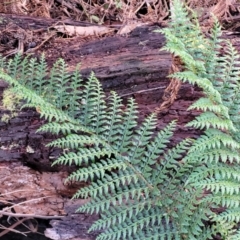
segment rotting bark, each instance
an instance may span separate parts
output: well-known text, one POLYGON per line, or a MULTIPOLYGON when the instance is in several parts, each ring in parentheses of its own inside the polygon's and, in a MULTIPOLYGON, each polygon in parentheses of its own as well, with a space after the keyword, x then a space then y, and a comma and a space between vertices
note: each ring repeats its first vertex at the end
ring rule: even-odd
MULTIPOLYGON (((134 30, 127 36, 122 36, 116 35, 98 39, 96 35, 92 40, 81 36, 69 39, 55 36, 33 54, 39 55, 44 51, 49 62, 53 62, 59 57, 64 58, 69 65, 70 70, 74 68, 76 64, 81 62, 81 70, 83 77, 88 76, 91 71, 95 72, 98 78, 102 81, 104 88, 108 89, 121 90, 123 95, 140 90, 158 87, 158 94, 162 92, 168 81, 166 78, 171 60, 169 53, 158 51, 164 44, 164 39, 162 34, 152 32, 160 27, 152 25, 148 25, 134 30), (161 86, 158 85, 161 81, 161 86)), ((53 25, 58 24, 78 26, 91 26, 90 24, 73 21, 62 21, 58 22, 50 19, 34 18, 23 16, 18 17, 4 14, 0 14, 0 31, 6 30, 6 27, 16 32, 20 30, 28 31, 24 44, 24 51, 29 50, 29 42, 35 42, 38 40, 31 36, 30 31, 42 30, 45 34, 53 25)), ((7 48, 11 39, 6 39, 0 32, 1 46, 7 48)), ((35 37, 41 38, 43 33, 41 32, 38 33, 34 32, 35 37)), ((18 41, 17 37, 15 40, 18 41)))
MULTIPOLYGON (((126 36, 113 35, 104 37, 100 39, 97 36, 89 38, 80 36, 72 38, 65 38, 55 35, 51 38, 36 51, 32 52, 34 56, 39 56, 43 51, 50 65, 58 58, 61 57, 69 64, 69 71, 72 71, 78 63, 81 63, 81 71, 83 78, 87 78, 92 70, 96 75, 101 81, 106 91, 116 90, 122 97, 130 96, 134 97, 141 104, 147 104, 149 111, 153 111, 156 106, 161 104, 163 92, 169 83, 168 75, 171 63, 171 58, 170 54, 159 49, 164 45, 165 39, 161 34, 153 31, 161 28, 157 25, 144 25, 144 26, 136 28, 126 36)), ((31 31, 42 30, 38 33, 34 33, 31 39, 25 39, 24 46, 25 51, 29 50, 29 44, 34 43, 40 45, 41 41, 37 43, 37 39, 45 39, 42 35, 47 33, 51 26, 57 24, 56 20, 31 17, 0 14, 0 30, 3 30, 10 23, 16 26, 29 32, 29 37, 31 31)), ((78 26, 92 26, 92 24, 67 20, 58 22, 58 24, 78 26)), ((187 85, 183 85, 180 91, 187 92, 192 92, 193 88, 187 85)), ((192 94, 188 94, 188 100, 192 100, 192 94)), ((3 37, 0 32, 0 39, 3 37)), ((6 47, 7 43, 1 46, 6 47)))
POLYGON ((75 21, 67 19, 68 20, 57 20, 44 18, 38 17, 33 17, 24 15, 20 15, 8 14, 0 13, 0 30, 1 30, 5 29, 8 24, 15 24, 22 28, 23 29, 28 29, 35 30, 39 29, 48 30, 48 28, 59 22, 66 25, 83 26, 89 26, 93 25, 93 24, 85 22, 75 21))

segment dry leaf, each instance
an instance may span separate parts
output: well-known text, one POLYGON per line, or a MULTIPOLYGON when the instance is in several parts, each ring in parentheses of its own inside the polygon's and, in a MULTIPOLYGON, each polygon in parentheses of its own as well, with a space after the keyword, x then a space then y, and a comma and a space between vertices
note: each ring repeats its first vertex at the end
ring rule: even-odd
POLYGON ((139 27, 145 24, 137 22, 136 22, 134 23, 129 23, 125 25, 122 27, 121 28, 121 29, 116 33, 120 35, 124 35, 128 34, 133 31, 136 27, 139 27))

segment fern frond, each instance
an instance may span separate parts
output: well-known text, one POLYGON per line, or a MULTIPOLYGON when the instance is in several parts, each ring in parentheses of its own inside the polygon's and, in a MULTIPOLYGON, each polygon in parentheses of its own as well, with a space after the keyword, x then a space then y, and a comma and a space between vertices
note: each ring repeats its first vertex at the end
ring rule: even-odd
POLYGON ((179 72, 171 75, 171 77, 173 77, 181 80, 184 82, 188 82, 193 85, 195 84, 202 88, 204 93, 208 96, 211 96, 210 100, 214 103, 212 104, 222 104, 222 100, 221 95, 213 86, 210 80, 206 78, 202 78, 193 72, 189 71, 185 71, 183 72, 179 72))
POLYGON ((229 111, 228 107, 225 106, 221 104, 213 104, 212 100, 206 97, 202 97, 192 104, 188 109, 189 110, 194 110, 192 109, 200 110, 204 112, 208 112, 206 111, 212 112, 216 114, 219 114, 223 116, 228 116, 228 111, 229 111))
POLYGON ((219 148, 205 150, 207 149, 204 146, 203 149, 193 153, 186 157, 185 160, 189 162, 198 162, 207 163, 209 164, 213 162, 218 163, 222 162, 227 163, 240 163, 240 159, 239 152, 238 148, 234 149, 227 147, 222 146, 219 148))
POLYGON ((206 196, 202 199, 202 202, 211 203, 215 203, 217 207, 218 206, 222 206, 222 207, 231 209, 232 208, 238 208, 240 204, 239 203, 240 199, 239 195, 226 194, 222 194, 221 193, 217 194, 214 194, 214 196, 210 194, 206 196))
MULTIPOLYGON (((96 191, 103 191, 107 201, 111 198, 112 204, 115 205, 117 201, 119 205, 124 203, 138 201, 144 196, 147 198, 149 196, 150 192, 149 186, 146 185, 144 181, 142 181, 136 173, 130 172, 126 169, 126 165, 120 164, 119 170, 120 174, 112 174, 113 176, 106 174, 105 177, 97 180, 97 185, 89 186, 83 189, 80 189, 74 197, 79 196, 86 196, 86 193, 90 193, 90 196, 93 196, 96 191), (94 192, 88 192, 91 188, 94 192)), ((92 209, 102 205, 102 201, 97 201, 93 199, 88 205, 89 206, 84 206, 84 208, 88 207, 89 209, 93 208, 92 209)), ((143 208, 140 206, 136 205, 134 210, 143 208)), ((112 210, 107 208, 105 212, 112 210)), ((73 174, 70 179, 75 177, 73 174)), ((112 167, 115 168, 115 165, 112 167)))
POLYGON ((61 138, 59 138, 49 143, 47 146, 53 147, 68 148, 73 149, 77 149, 81 147, 88 146, 98 146, 104 144, 104 142, 99 138, 95 136, 91 136, 75 134, 70 134, 65 137, 61 138))
POLYGON ((229 131, 234 131, 235 129, 231 120, 230 119, 222 118, 218 115, 214 114, 216 113, 206 111, 199 116, 196 117, 195 120, 192 121, 185 125, 188 127, 193 127, 197 129, 205 129, 214 128, 229 131))
POLYGON ((85 168, 81 168, 76 171, 70 175, 67 179, 67 180, 82 181, 86 181, 90 179, 92 181, 93 181, 95 177, 100 178, 100 179, 105 177, 103 176, 107 173, 105 172, 108 171, 119 169, 119 170, 127 168, 125 167, 127 166, 123 163, 119 163, 116 159, 115 161, 112 159, 108 159, 104 160, 100 160, 99 162, 95 163, 93 163, 89 166, 85 168))
POLYGON ((134 100, 135 99, 129 98, 131 99, 128 99, 127 109, 126 110, 123 114, 123 122, 119 127, 119 132, 120 134, 118 139, 115 143, 115 148, 117 148, 119 153, 121 153, 121 154, 128 151, 129 149, 129 143, 131 143, 132 138, 133 130, 137 125, 137 116, 138 112, 137 110, 137 106, 134 100))
POLYGON ((220 69, 219 66, 219 52, 221 47, 222 39, 220 38, 222 34, 221 27, 216 17, 212 16, 213 22, 213 27, 211 30, 208 42, 205 46, 206 50, 205 52, 203 62, 204 60, 206 68, 205 77, 208 78, 214 85, 219 79, 219 74, 218 74, 220 69))
POLYGON ((44 95, 45 86, 47 83, 47 76, 48 68, 47 63, 45 59, 45 55, 43 53, 40 58, 40 61, 38 61, 36 67, 33 80, 34 80, 33 85, 34 83, 34 88, 36 91, 40 96, 44 95))
POLYGON ((98 134, 100 134, 103 130, 104 132, 104 124, 106 119, 106 115, 104 114, 106 109, 106 103, 105 103, 103 91, 100 83, 94 75, 95 74, 91 73, 85 88, 83 91, 83 95, 84 97, 82 100, 82 112, 80 117, 80 121, 82 121, 83 125, 87 125, 91 127, 98 134))
POLYGON ((123 112, 122 108, 123 108, 122 100, 118 95, 116 92, 111 92, 110 96, 109 97, 108 118, 109 122, 108 121, 107 127, 105 131, 104 136, 109 144, 113 145, 114 149, 116 147, 115 145, 120 139, 121 132, 120 127, 120 126, 123 122, 123 112))
MULTIPOLYGON (((21 61, 20 66, 17 70, 16 76, 18 77, 20 83, 24 85, 27 85, 27 81, 28 82, 32 80, 30 77, 33 77, 33 74, 29 74, 29 70, 31 72, 33 71, 29 69, 30 61, 30 56, 28 56, 22 59, 22 56, 18 56, 21 57, 21 61)), ((35 68, 36 65, 31 64, 31 68, 35 68)), ((9 72, 8 73, 11 77, 11 72, 9 72)))
POLYGON ((216 181, 216 179, 214 178, 208 178, 206 179, 194 184, 197 187, 205 188, 205 189, 215 193, 216 194, 218 194, 220 192, 224 194, 228 194, 232 195, 235 194, 239 194, 240 188, 239 182, 227 181, 220 181, 222 180, 216 181))
POLYGON ((152 135, 154 128, 155 128, 157 119, 155 114, 153 114, 149 116, 138 130, 136 130, 136 133, 137 134, 133 135, 132 142, 132 147, 129 149, 128 154, 129 161, 134 165, 139 163, 143 153, 142 149, 146 147, 152 137, 152 135))
POLYGON ((47 94, 52 94, 49 96, 54 96, 54 99, 52 99, 53 103, 57 108, 61 109, 65 107, 66 107, 66 103, 69 98, 68 89, 68 84, 70 80, 70 76, 66 69, 67 67, 64 60, 63 59, 59 59, 54 65, 50 72, 50 82, 47 87, 47 94))
POLYGON ((0 53, 0 70, 3 71, 6 69, 7 69, 7 62, 5 57, 3 57, 0 53))
POLYGON ((26 72, 26 74, 27 80, 25 77, 26 86, 31 89, 34 89, 35 86, 34 85, 36 81, 35 76, 35 71, 36 73, 38 63, 36 58, 30 58, 28 64, 28 68, 26 72))
MULTIPOLYGON (((129 172, 127 175, 126 172, 119 171, 118 174, 114 174, 106 176, 107 177, 100 180, 97 180, 97 183, 93 182, 90 186, 78 190, 74 196, 74 198, 86 198, 90 196, 95 197, 98 195, 107 194, 110 190, 112 191, 116 188, 114 187, 119 188, 119 187, 131 182, 136 184, 138 181, 138 177, 135 173, 129 172)), ((134 191, 134 195, 138 200, 142 194, 147 192, 148 187, 144 186, 137 187, 139 188, 132 190, 134 191)))
MULTIPOLYGON (((116 227, 112 229, 108 230, 106 230, 104 234, 98 236, 98 239, 131 239, 137 232, 138 231, 144 228, 144 226, 145 226, 150 224, 153 228, 155 223, 157 226, 161 226, 163 223, 162 224, 163 219, 163 215, 161 211, 160 210, 156 208, 152 208, 152 209, 143 211, 134 216, 130 219, 127 219, 116 227)), ((163 232, 165 233, 164 235, 166 236, 167 232, 163 232)))
MULTIPOLYGON (((80 124, 75 124, 71 122, 50 122, 41 126, 36 132, 49 132, 49 133, 58 135, 61 134, 66 135, 71 133, 84 132, 93 133, 86 130, 88 129, 84 127, 79 125, 80 124)), ((34 106, 33 104, 32 106, 34 106)))
POLYGON ((222 95, 225 101, 229 102, 231 98, 231 93, 228 99, 225 93, 236 92, 236 89, 231 88, 238 87, 239 71, 238 65, 239 63, 239 55, 235 48, 232 45, 230 41, 226 41, 226 51, 224 55, 224 56, 219 57, 219 64, 218 62, 219 68, 218 73, 217 77, 218 77, 218 81, 213 82, 213 83, 222 95), (219 80, 220 78, 221 80, 220 82, 219 80), (225 91, 228 90, 227 92, 225 91))
POLYGON ((123 201, 127 204, 119 205, 115 206, 114 208, 110 208, 109 211, 104 212, 102 215, 102 219, 101 219, 93 224, 89 230, 90 231, 98 230, 102 229, 106 229, 106 228, 116 224, 117 223, 123 223, 127 218, 131 218, 133 214, 135 215, 142 211, 144 209, 149 209, 153 206, 154 202, 153 199, 147 198, 149 199, 143 198, 143 194, 142 193, 138 200, 136 201, 127 201, 129 202, 123 201))
MULTIPOLYGON (((152 175, 150 178, 153 183, 157 185, 159 184, 163 184, 161 188, 163 189, 166 185, 171 194, 176 188, 173 186, 177 183, 173 181, 176 181, 181 182, 181 173, 178 177, 178 172, 183 171, 183 172, 188 168, 192 166, 187 164, 186 165, 182 164, 180 160, 182 159, 184 154, 190 147, 192 143, 192 139, 185 139, 172 149, 168 150, 164 155, 162 159, 160 159, 160 164, 156 166, 153 170, 152 175), (172 186, 169 185, 172 184, 172 186)), ((163 191, 167 191, 166 189, 163 191)))
POLYGON ((173 135, 173 132, 176 127, 176 122, 174 121, 164 128, 164 130, 160 131, 156 137, 147 145, 147 148, 142 158, 140 158, 142 163, 141 164, 141 171, 143 175, 149 179, 151 175, 152 175, 154 170, 153 166, 156 162, 160 155, 164 153, 165 148, 167 147, 167 143, 169 143, 170 139, 173 135))
POLYGON ((221 131, 217 129, 209 129, 205 131, 205 135, 202 136, 195 141, 189 152, 194 152, 213 149, 218 148, 220 149, 222 146, 227 147, 234 149, 239 149, 239 143, 234 140, 230 135, 221 131))
POLYGON ((93 161, 97 158, 98 159, 100 159, 107 156, 108 157, 112 156, 111 155, 111 151, 110 153, 109 149, 94 147, 96 148, 90 148, 88 149, 83 147, 82 149, 80 148, 78 148, 78 152, 77 153, 73 152, 65 153, 60 156, 53 164, 53 165, 60 164, 66 165, 70 165, 74 164, 78 166, 82 166, 83 163, 88 164, 88 163, 93 161))
POLYGON ((238 207, 230 209, 229 209, 217 215, 215 219, 218 221, 223 222, 240 222, 240 208, 238 207))
POLYGON ((17 78, 18 73, 20 66, 21 68, 22 57, 20 53, 19 53, 17 54, 16 54, 14 58, 9 60, 7 64, 7 73, 15 79, 17 78))
POLYGON ((77 118, 80 113, 81 103, 81 99, 83 98, 82 91, 80 91, 80 89, 83 83, 80 73, 80 65, 77 65, 77 66, 70 78, 70 83, 71 83, 68 90, 69 94, 69 97, 71 97, 71 100, 67 107, 67 111, 71 117, 76 118, 77 118))
POLYGON ((194 170, 191 174, 188 179, 188 183, 193 183, 198 181, 196 180, 202 180, 207 178, 208 177, 215 178, 216 180, 223 179, 232 179, 238 181, 240 181, 240 177, 238 173, 239 172, 239 168, 237 166, 231 165, 229 166, 224 163, 219 163, 218 161, 216 165, 216 163, 208 163, 207 165, 203 165, 196 168, 194 170))

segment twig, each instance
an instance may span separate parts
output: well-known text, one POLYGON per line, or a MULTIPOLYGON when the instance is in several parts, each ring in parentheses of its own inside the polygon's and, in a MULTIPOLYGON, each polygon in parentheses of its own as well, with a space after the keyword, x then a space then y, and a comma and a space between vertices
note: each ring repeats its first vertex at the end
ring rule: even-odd
MULTIPOLYGON (((1 193, 0 196, 1 198, 3 196, 12 194, 20 192, 27 192, 25 191, 29 192, 33 192, 32 190, 16 190, 14 191, 5 193, 1 193)), ((35 191, 35 192, 39 192, 40 191, 35 191)))
POLYGON ((167 87, 166 86, 162 87, 158 87, 145 90, 142 90, 138 91, 125 94, 119 96, 122 97, 129 96, 130 95, 142 93, 150 91, 152 91, 160 89, 164 89, 167 87))
MULTIPOLYGON (((29 218, 25 218, 20 220, 5 230, 0 233, 0 237, 4 236, 6 234, 11 231, 12 231, 16 232, 16 230, 14 228, 21 224, 25 221, 31 219, 31 217, 29 218)), ((22 234, 25 236, 26 236, 26 235, 20 232, 17 232, 22 234)))
POLYGON ((4 211, 0 210, 0 215, 3 215, 13 217, 17 217, 15 218, 19 217, 32 218, 47 219, 61 219, 65 217, 66 216, 54 216, 56 215, 52 216, 37 215, 35 214, 20 214, 9 212, 4 211))
POLYGON ((52 195, 38 198, 32 199, 22 202, 21 202, 17 204, 15 204, 9 207, 4 208, 5 211, 13 208, 17 206, 25 204, 30 202, 39 201, 43 199, 52 197, 55 195, 50 196, 52 195))
POLYGON ((55 33, 52 34, 43 41, 42 40, 41 45, 40 43, 37 47, 33 48, 29 48, 25 53, 31 53, 37 50, 44 44, 48 41, 57 34, 55 33))

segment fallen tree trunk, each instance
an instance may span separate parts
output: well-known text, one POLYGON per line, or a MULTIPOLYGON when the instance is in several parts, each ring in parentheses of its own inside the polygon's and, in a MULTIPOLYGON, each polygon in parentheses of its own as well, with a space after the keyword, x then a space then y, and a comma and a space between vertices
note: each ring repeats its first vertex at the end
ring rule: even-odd
MULTIPOLYGON (((134 92, 140 89, 146 89, 154 86, 153 82, 167 82, 166 76, 168 73, 171 60, 170 55, 163 51, 159 51, 164 44, 164 38, 161 34, 152 32, 160 27, 157 26, 143 26, 134 30, 127 36, 122 36, 116 35, 107 37, 100 39, 92 36, 90 40, 85 36, 80 36, 73 39, 63 38, 58 38, 55 36, 35 52, 36 55, 44 51, 49 62, 55 61, 58 57, 62 57, 68 62, 70 70, 74 68, 77 63, 81 62, 81 71, 84 77, 88 76, 91 71, 94 71, 103 84, 106 89, 132 90, 134 92)), ((38 40, 33 37, 30 40, 30 31, 37 31, 41 30, 45 33, 52 26, 56 25, 57 21, 39 18, 33 18, 25 16, 16 16, 0 14, 0 18, 4 19, 0 23, 0 31, 4 34, 8 33, 6 29, 12 30, 17 33, 21 30, 27 31, 24 41, 24 50, 27 51, 29 41, 33 42, 38 40)), ((64 21, 60 24, 68 26, 83 26, 88 27, 92 25, 75 21, 64 21)), ((9 47, 11 39, 5 39, 6 36, 0 35, 0 39, 2 43, 2 47, 9 47)), ((17 41, 20 40, 15 36, 10 36, 17 41)), ((42 38, 41 32, 35 37, 42 38)))

